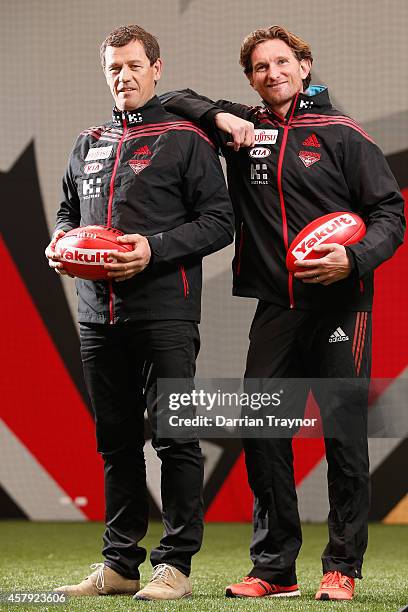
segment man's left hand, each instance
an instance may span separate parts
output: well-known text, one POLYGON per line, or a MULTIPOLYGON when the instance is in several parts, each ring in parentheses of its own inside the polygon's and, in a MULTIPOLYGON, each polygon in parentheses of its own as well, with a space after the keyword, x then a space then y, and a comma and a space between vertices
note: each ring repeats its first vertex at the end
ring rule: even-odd
POLYGON ((115 263, 105 264, 104 268, 109 271, 108 277, 118 282, 128 280, 145 269, 149 263, 151 258, 151 250, 148 240, 144 236, 137 234, 128 234, 117 238, 118 242, 129 244, 133 244, 133 250, 128 252, 115 252, 115 263))
POLYGON ((334 244, 319 245, 313 248, 316 253, 328 253, 320 259, 311 259, 302 261, 298 260, 295 262, 297 267, 304 269, 300 272, 296 272, 294 276, 305 283, 310 284, 315 284, 319 283, 324 285, 328 285, 348 277, 351 271, 351 265, 347 255, 345 247, 341 245, 333 243, 334 244))

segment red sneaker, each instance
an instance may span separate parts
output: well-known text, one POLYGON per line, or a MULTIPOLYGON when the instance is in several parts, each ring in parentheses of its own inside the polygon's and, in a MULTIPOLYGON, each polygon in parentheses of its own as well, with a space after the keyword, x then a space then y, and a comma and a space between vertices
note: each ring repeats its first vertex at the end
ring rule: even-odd
POLYGON ((324 575, 321 581, 320 587, 315 596, 315 600, 352 600, 353 596, 355 583, 354 579, 337 571, 332 571, 324 574, 324 575))
POLYGON ((265 581, 255 577, 247 576, 243 578, 242 582, 230 585, 226 589, 226 596, 239 598, 244 597, 288 597, 299 596, 300 592, 297 584, 290 586, 282 586, 274 584, 270 584, 265 581))

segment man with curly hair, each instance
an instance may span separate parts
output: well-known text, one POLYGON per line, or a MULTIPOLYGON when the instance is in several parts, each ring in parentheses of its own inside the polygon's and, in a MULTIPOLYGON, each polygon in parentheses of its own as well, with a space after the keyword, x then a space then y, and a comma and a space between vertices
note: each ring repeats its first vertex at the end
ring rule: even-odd
MULTIPOLYGON (((217 139, 227 163, 229 189, 235 212, 236 228, 233 295, 259 299, 251 329, 245 379, 326 379, 312 390, 322 413, 328 469, 329 515, 329 540, 322 556, 323 578, 315 599, 351 600, 353 596, 355 578, 361 578, 362 559, 366 549, 369 502, 369 466, 367 436, 367 407, 371 357, 371 317, 374 269, 393 255, 402 242, 405 225, 402 196, 380 149, 358 123, 332 107, 326 86, 310 86, 313 57, 308 42, 279 25, 254 31, 243 40, 239 59, 249 83, 262 99, 262 106, 251 107, 223 100, 214 102, 189 90, 164 95, 166 107, 193 120, 217 139), (299 262, 295 274, 286 269, 286 255, 293 238, 311 221, 326 214, 346 211, 360 214, 367 226, 366 236, 358 243, 345 247, 334 242, 314 247, 319 258, 299 262), (333 391, 332 379, 342 379, 337 399, 333 391), (334 427, 331 416, 336 415, 337 431, 334 427), (358 383, 347 386, 346 379, 358 383)), ((302 539, 295 487, 291 438, 243 439, 248 477, 254 496, 254 529, 250 552, 253 567, 241 582, 227 587, 227 597, 299 596, 295 565, 302 539)), ((305 406, 308 387, 303 396, 296 399, 305 406)))

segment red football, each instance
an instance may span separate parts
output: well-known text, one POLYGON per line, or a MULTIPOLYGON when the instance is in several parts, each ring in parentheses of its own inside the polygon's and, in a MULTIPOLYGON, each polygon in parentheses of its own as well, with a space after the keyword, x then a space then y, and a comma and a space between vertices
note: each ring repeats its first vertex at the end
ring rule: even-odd
POLYGON ((95 225, 76 228, 69 231, 57 241, 55 248, 56 253, 60 256, 64 269, 70 274, 77 277, 90 280, 108 280, 107 273, 109 272, 103 268, 104 264, 113 262, 114 258, 112 254, 115 251, 127 252, 133 249, 132 244, 122 244, 117 241, 117 237, 123 235, 123 232, 114 228, 95 225))
POLYGON ((298 271, 301 269, 295 266, 295 260, 302 260, 316 259, 324 257, 327 253, 318 253, 313 250, 315 246, 324 244, 333 243, 344 245, 349 245, 360 241, 366 233, 366 227, 363 220, 357 215, 351 212, 335 212, 318 218, 309 223, 296 237, 289 247, 286 259, 286 265, 289 271, 298 271))

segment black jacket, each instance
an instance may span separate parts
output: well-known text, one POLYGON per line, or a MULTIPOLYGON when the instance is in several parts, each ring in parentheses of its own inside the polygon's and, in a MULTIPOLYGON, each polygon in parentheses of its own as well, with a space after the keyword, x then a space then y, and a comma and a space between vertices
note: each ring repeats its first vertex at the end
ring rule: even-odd
POLYGON ((404 229, 403 200, 395 180, 381 151, 358 124, 332 107, 326 87, 311 87, 308 92, 297 95, 284 119, 265 106, 250 107, 221 100, 214 102, 191 91, 173 92, 163 95, 164 107, 197 122, 214 135, 218 134, 219 144, 227 162, 229 190, 235 211, 236 225, 236 246, 233 267, 235 295, 259 298, 289 308, 371 310, 373 294, 373 270, 392 255, 403 239, 404 229), (349 278, 326 286, 319 284, 304 284, 287 271, 285 261, 288 246, 307 223, 323 215, 338 211, 352 211, 361 215, 367 225, 367 235, 357 244, 346 248, 353 268, 349 278), (226 145, 226 136, 214 131, 214 114, 225 111, 254 122, 258 146, 236 152, 226 145))
POLYGON ((153 258, 146 269, 127 281, 116 282, 76 280, 79 299, 78 321, 104 323, 148 319, 175 319, 200 320, 202 274, 201 263, 202 257, 226 246, 233 240, 233 214, 221 167, 213 145, 205 133, 191 123, 165 111, 155 96, 145 106, 134 111, 121 112, 114 110, 113 120, 99 127, 91 127, 80 134, 75 144, 63 182, 63 197, 57 217, 56 229, 68 230, 80 226, 92 224, 112 226, 126 233, 139 233, 149 238, 153 258))

